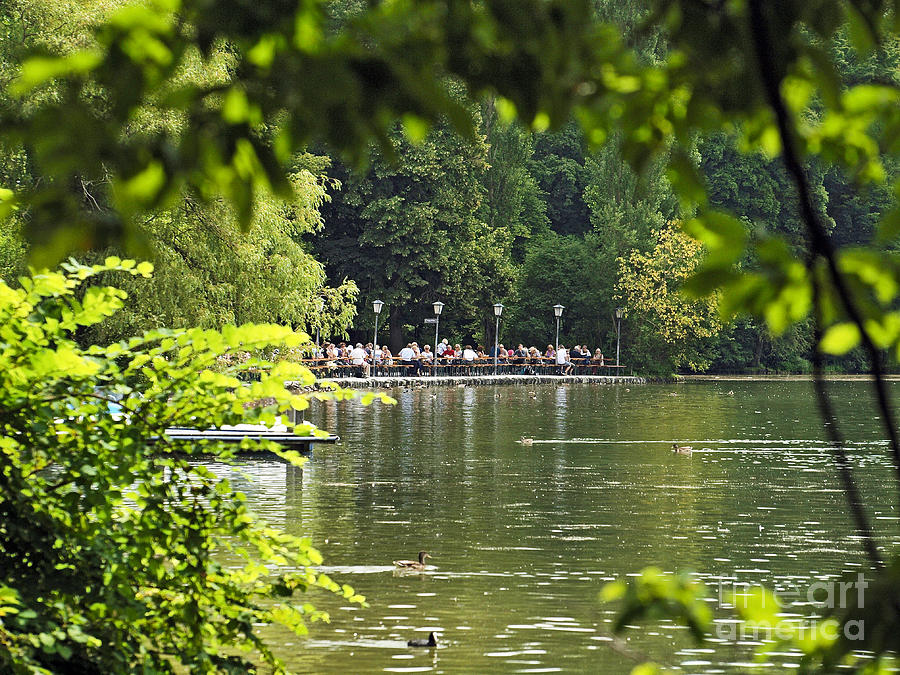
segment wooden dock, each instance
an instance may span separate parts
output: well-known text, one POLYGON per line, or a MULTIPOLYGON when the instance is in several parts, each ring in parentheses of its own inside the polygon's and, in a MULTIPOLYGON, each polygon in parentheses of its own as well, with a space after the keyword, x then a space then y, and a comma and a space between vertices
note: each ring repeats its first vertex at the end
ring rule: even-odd
MULTIPOLYGON (((165 435, 174 441, 204 441, 234 443, 239 443, 245 439, 269 441, 273 441, 285 448, 307 454, 311 453, 314 445, 322 443, 335 443, 340 438, 332 434, 326 437, 304 436, 296 435, 289 429, 285 427, 272 429, 259 425, 248 425, 224 428, 203 430, 185 427, 174 427, 166 429, 165 435)), ((256 454, 254 451, 247 454, 256 454)))

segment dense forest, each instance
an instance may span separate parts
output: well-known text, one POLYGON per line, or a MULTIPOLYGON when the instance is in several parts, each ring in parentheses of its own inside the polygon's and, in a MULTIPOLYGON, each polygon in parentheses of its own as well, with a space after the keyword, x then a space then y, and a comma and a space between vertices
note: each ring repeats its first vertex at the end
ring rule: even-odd
MULTIPOLYGON (((387 302, 391 345, 396 346, 407 339, 432 340, 431 327, 424 324, 434 301, 444 301, 441 330, 456 340, 493 341, 493 302, 505 304, 500 340, 542 347, 554 340, 554 304, 565 305, 560 341, 598 346, 608 355, 616 350, 615 307, 626 309, 621 331, 623 362, 645 372, 808 372, 812 326, 806 322, 774 338, 764 323, 748 317, 722 322, 709 304, 680 299, 677 286, 692 272, 703 252, 678 243, 677 222, 687 217, 673 193, 661 160, 638 176, 628 166, 615 136, 594 150, 575 121, 554 132, 530 131, 517 124, 505 124, 493 100, 470 112, 479 131, 479 142, 466 144, 446 128, 433 130, 420 144, 412 144, 399 129, 394 139, 395 160, 374 149, 367 170, 354 173, 335 160, 331 174, 341 182, 321 209, 326 227, 309 241, 333 281, 352 277, 360 290, 354 337, 371 340, 372 299, 387 302)), ((736 135, 719 134, 698 140, 689 158, 706 182, 711 205, 740 217, 751 235, 778 234, 801 250, 806 244, 790 181, 780 161, 761 154, 742 154, 736 135)), ((807 167, 819 208, 836 240, 844 246, 871 241, 877 220, 892 200, 889 187, 861 189, 838 168, 807 167)), ((830 46, 846 85, 873 80, 900 82, 900 49, 891 43, 862 63, 843 38, 830 46)), ((640 32, 642 10, 637 2, 595 2, 599 18, 619 24, 641 60, 652 61, 666 50, 664 34, 640 32)), ((858 351, 829 361, 832 368, 852 372, 865 368, 858 351)), ((741 264, 753 268, 750 257, 741 264)))
MULTIPOLYGON (((408 340, 431 341, 432 302, 442 300, 441 334, 457 342, 493 342, 493 303, 505 304, 500 340, 542 347, 554 340, 553 304, 565 305, 560 340, 616 352, 616 307, 622 307, 622 362, 641 372, 808 372, 812 327, 802 322, 775 338, 759 319, 720 317, 713 302, 684 300, 677 290, 705 255, 677 226, 690 215, 675 196, 667 170, 671 158, 655 159, 638 175, 624 159, 621 138, 588 139, 575 119, 555 131, 511 121, 503 99, 490 98, 464 108, 477 134, 465 139, 448 120, 427 130, 410 119, 398 124, 386 141, 371 144, 368 155, 351 164, 325 147, 312 147, 295 158, 291 197, 282 201, 256 199, 248 230, 235 206, 194 197, 189 191, 150 212, 129 242, 107 241, 102 228, 86 229, 79 240, 48 237, 48 226, 23 209, 4 221, 0 235, 0 274, 11 280, 27 266, 29 252, 59 257, 74 251, 88 260, 126 249, 155 261, 155 278, 127 282, 132 300, 115 321, 85 332, 85 341, 110 341, 155 326, 217 326, 248 321, 276 321, 332 339, 372 339, 372 300, 387 303, 381 338, 395 349, 408 340)), ((807 246, 787 173, 774 155, 742 153, 737 133, 699 137, 683 159, 706 184, 711 206, 739 216, 751 238, 778 233, 800 252, 807 246)), ((22 55, 37 48, 60 54, 85 46, 91 26, 122 2, 14 1, 4 17, 0 39, 0 80, 9 82, 22 55)), ((806 166, 818 211, 839 245, 870 242, 876 222, 890 201, 893 177, 862 189, 838 167, 806 166)), ((885 44, 862 61, 840 35, 828 47, 845 86, 870 81, 900 83, 900 51, 895 43, 885 44)), ((652 63, 667 54, 666 34, 642 27, 642 3, 595 0, 597 18, 616 23, 639 60, 652 63)), ((44 170, 28 147, 0 145, 0 185, 16 190, 42 183, 44 170)), ((101 212, 122 201, 102 175, 80 177, 83 209, 101 212)), ((179 73, 185 84, 224 81, 229 73, 229 54, 222 48, 218 58, 179 73)), ((185 122, 147 106, 138 125, 177 128, 185 122)), ((336 27, 362 8, 359 2, 345 0, 328 4, 336 27)), ((865 367, 856 350, 842 357, 830 357, 829 367, 852 372, 865 367)), ((23 112, 36 101, 3 98, 4 109, 23 112)), ((749 256, 740 265, 751 270, 758 262, 749 256)), ((886 157, 883 164, 896 173, 894 162, 886 157)), ((818 114, 813 100, 806 114, 818 114)))

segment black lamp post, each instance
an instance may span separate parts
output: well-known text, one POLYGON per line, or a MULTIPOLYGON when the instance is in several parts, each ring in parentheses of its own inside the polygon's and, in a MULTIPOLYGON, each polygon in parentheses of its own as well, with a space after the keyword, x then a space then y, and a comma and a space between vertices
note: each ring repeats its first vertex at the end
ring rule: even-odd
POLYGON ((375 327, 372 351, 372 377, 376 377, 376 363, 375 356, 377 343, 378 323, 379 316, 385 303, 379 300, 375 300, 373 303, 373 310, 375 314, 375 327))
POLYGON ((498 375, 498 352, 499 322, 505 305, 498 303, 493 305, 496 320, 495 337, 494 360, 494 374, 498 375))
POLYGON ((315 357, 318 358, 320 343, 320 330, 322 314, 324 309, 324 298, 318 297, 316 304, 317 309, 316 328, 316 338, 315 342, 316 348, 316 352, 315 357))

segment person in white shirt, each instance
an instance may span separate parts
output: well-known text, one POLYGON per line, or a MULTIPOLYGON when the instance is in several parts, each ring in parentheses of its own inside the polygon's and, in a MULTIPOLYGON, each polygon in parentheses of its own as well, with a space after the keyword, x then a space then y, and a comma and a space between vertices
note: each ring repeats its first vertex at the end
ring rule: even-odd
POLYGON ((350 353, 351 364, 361 370, 363 376, 368 377, 369 371, 369 365, 367 361, 367 354, 361 343, 357 343, 350 353))
POLYGON ((560 374, 567 375, 571 373, 572 365, 573 365, 569 359, 568 350, 561 344, 558 349, 556 355, 556 362, 559 367, 560 365, 560 374))
POLYGON ((471 345, 466 345, 465 349, 463 350, 462 357, 465 361, 470 363, 474 361, 477 357, 476 352, 472 349, 471 345))
POLYGON ((409 373, 414 376, 418 375, 419 364, 415 350, 413 348, 413 343, 410 343, 399 352, 399 356, 405 366, 411 366, 409 373))
POLYGON ((436 347, 436 353, 438 357, 442 357, 448 346, 448 341, 445 337, 436 347))

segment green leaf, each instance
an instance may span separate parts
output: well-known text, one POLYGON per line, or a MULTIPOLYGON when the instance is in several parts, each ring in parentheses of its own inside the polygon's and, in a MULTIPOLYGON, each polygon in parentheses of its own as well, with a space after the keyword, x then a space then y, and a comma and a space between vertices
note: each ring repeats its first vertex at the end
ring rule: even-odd
POLYGON ((14 97, 24 96, 36 88, 58 78, 71 75, 83 75, 93 70, 100 65, 104 57, 103 51, 95 50, 79 51, 64 57, 47 57, 37 56, 29 58, 23 63, 19 77, 10 85, 9 90, 14 97))
POLYGON ((694 163, 683 150, 679 148, 672 151, 669 161, 667 175, 680 199, 684 210, 688 211, 693 207, 706 204, 706 189, 704 180, 694 163))
POLYGON ((869 56, 875 48, 877 37, 873 33, 871 28, 860 6, 852 2, 844 4, 849 35, 851 42, 858 53, 863 57, 869 56))
POLYGON ((403 131, 408 140, 415 145, 421 144, 425 139, 428 133, 430 126, 427 120, 411 113, 407 113, 402 117, 403 131))
POLYGON ((682 228, 690 235, 705 245, 710 252, 710 258, 718 265, 728 264, 736 261, 744 254, 747 238, 745 226, 741 221, 727 214, 716 211, 706 211, 702 215, 684 222, 682 228))
POLYGON ((860 338, 860 332, 857 326, 852 323, 841 323, 830 327, 825 332, 820 343, 820 348, 823 352, 835 355, 843 355, 859 344, 860 338))

